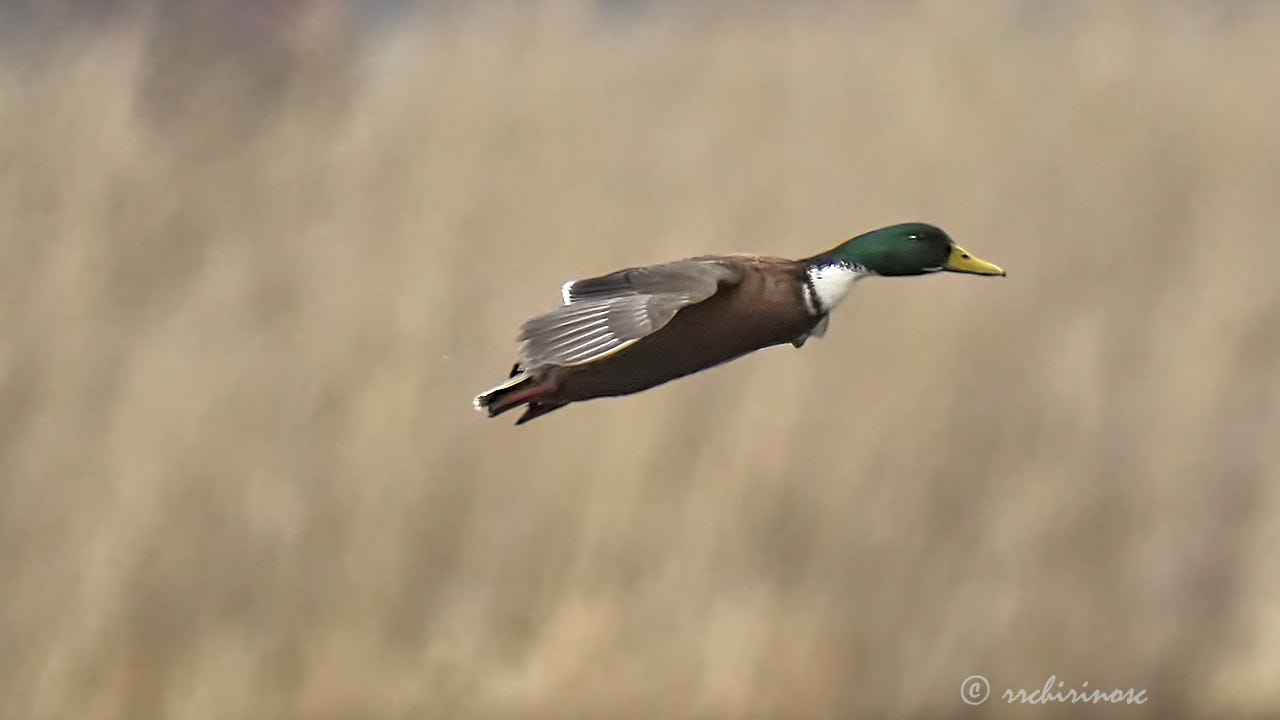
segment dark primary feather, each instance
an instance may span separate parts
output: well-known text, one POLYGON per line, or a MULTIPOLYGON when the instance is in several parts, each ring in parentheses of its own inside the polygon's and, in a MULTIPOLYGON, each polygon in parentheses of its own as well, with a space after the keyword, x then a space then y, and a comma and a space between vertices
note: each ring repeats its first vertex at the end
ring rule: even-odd
POLYGON ((714 293, 720 283, 730 284, 738 282, 741 277, 741 270, 714 257, 697 257, 684 260, 648 266, 629 268, 597 277, 574 281, 565 287, 567 303, 576 303, 582 300, 642 294, 684 294, 704 299, 714 293))
POLYGON ((741 281, 741 269, 710 258, 694 258, 665 264, 626 269, 598 277, 576 281, 563 288, 567 304, 530 320, 522 327, 520 365, 525 372, 539 366, 580 364, 602 357, 662 328, 680 309, 713 296, 723 286, 741 281))

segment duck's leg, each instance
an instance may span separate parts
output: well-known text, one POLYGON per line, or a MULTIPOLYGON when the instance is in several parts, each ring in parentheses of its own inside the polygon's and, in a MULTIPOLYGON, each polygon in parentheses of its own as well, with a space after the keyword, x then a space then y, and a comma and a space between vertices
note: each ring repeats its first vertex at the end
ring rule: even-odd
POLYGON ((564 406, 568 404, 567 402, 557 401, 549 401, 533 400, 528 403, 527 408, 515 424, 519 425, 546 414, 564 406))
POLYGON ((501 414, 522 404, 529 403, 531 408, 519 422, 524 422, 558 407, 566 403, 555 401, 536 401, 539 397, 556 391, 559 387, 559 382, 552 378, 529 375, 518 375, 480 395, 475 398, 474 405, 478 410, 486 411, 490 417, 501 414), (534 412, 535 401, 541 409, 534 412))

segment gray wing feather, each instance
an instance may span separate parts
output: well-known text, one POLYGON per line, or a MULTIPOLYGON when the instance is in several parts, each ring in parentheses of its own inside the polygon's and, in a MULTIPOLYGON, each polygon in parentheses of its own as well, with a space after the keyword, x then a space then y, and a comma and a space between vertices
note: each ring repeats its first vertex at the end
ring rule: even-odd
POLYGON ((621 349, 664 326, 682 308, 709 298, 723 286, 741 281, 741 269, 713 259, 695 258, 665 264, 627 269, 599 277, 567 283, 561 291, 568 304, 525 322, 521 334, 520 365, 526 370, 545 365, 569 365, 585 363, 621 349))
POLYGON ((699 294, 709 290, 711 294, 701 295, 695 302, 711 296, 719 283, 735 283, 741 280, 741 269, 716 257, 698 257, 669 263, 625 269, 602 276, 567 283, 561 291, 567 304, 572 304, 587 300, 642 294, 677 294, 686 293, 699 294))

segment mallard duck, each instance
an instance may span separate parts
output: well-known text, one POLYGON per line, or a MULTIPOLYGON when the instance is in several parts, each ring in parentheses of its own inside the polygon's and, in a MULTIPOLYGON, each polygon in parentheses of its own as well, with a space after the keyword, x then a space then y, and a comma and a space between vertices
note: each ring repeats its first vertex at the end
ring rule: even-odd
POLYGON ((709 368, 769 346, 790 343, 799 348, 811 337, 821 337, 827 328, 829 315, 859 279, 869 276, 912 276, 944 271, 1004 277, 1004 270, 961 249, 942 229, 923 223, 904 223, 867 232, 813 257, 797 260, 746 255, 702 256, 662 264, 624 269, 603 276, 567 282, 561 288, 563 305, 527 321, 521 329, 518 359, 506 381, 474 398, 474 406, 492 417, 524 404, 517 426, 573 402, 634 393, 709 368))

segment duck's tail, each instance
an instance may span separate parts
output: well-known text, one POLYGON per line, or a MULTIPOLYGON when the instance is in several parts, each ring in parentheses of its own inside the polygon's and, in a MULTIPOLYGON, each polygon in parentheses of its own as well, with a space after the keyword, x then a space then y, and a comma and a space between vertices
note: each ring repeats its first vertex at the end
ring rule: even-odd
POLYGON ((562 401, 538 400, 540 396, 553 392, 558 387, 557 383, 522 372, 518 367, 513 368, 511 379, 479 395, 474 399, 473 404, 478 411, 486 412, 490 418, 527 403, 526 412, 516 421, 517 426, 568 404, 562 401))

